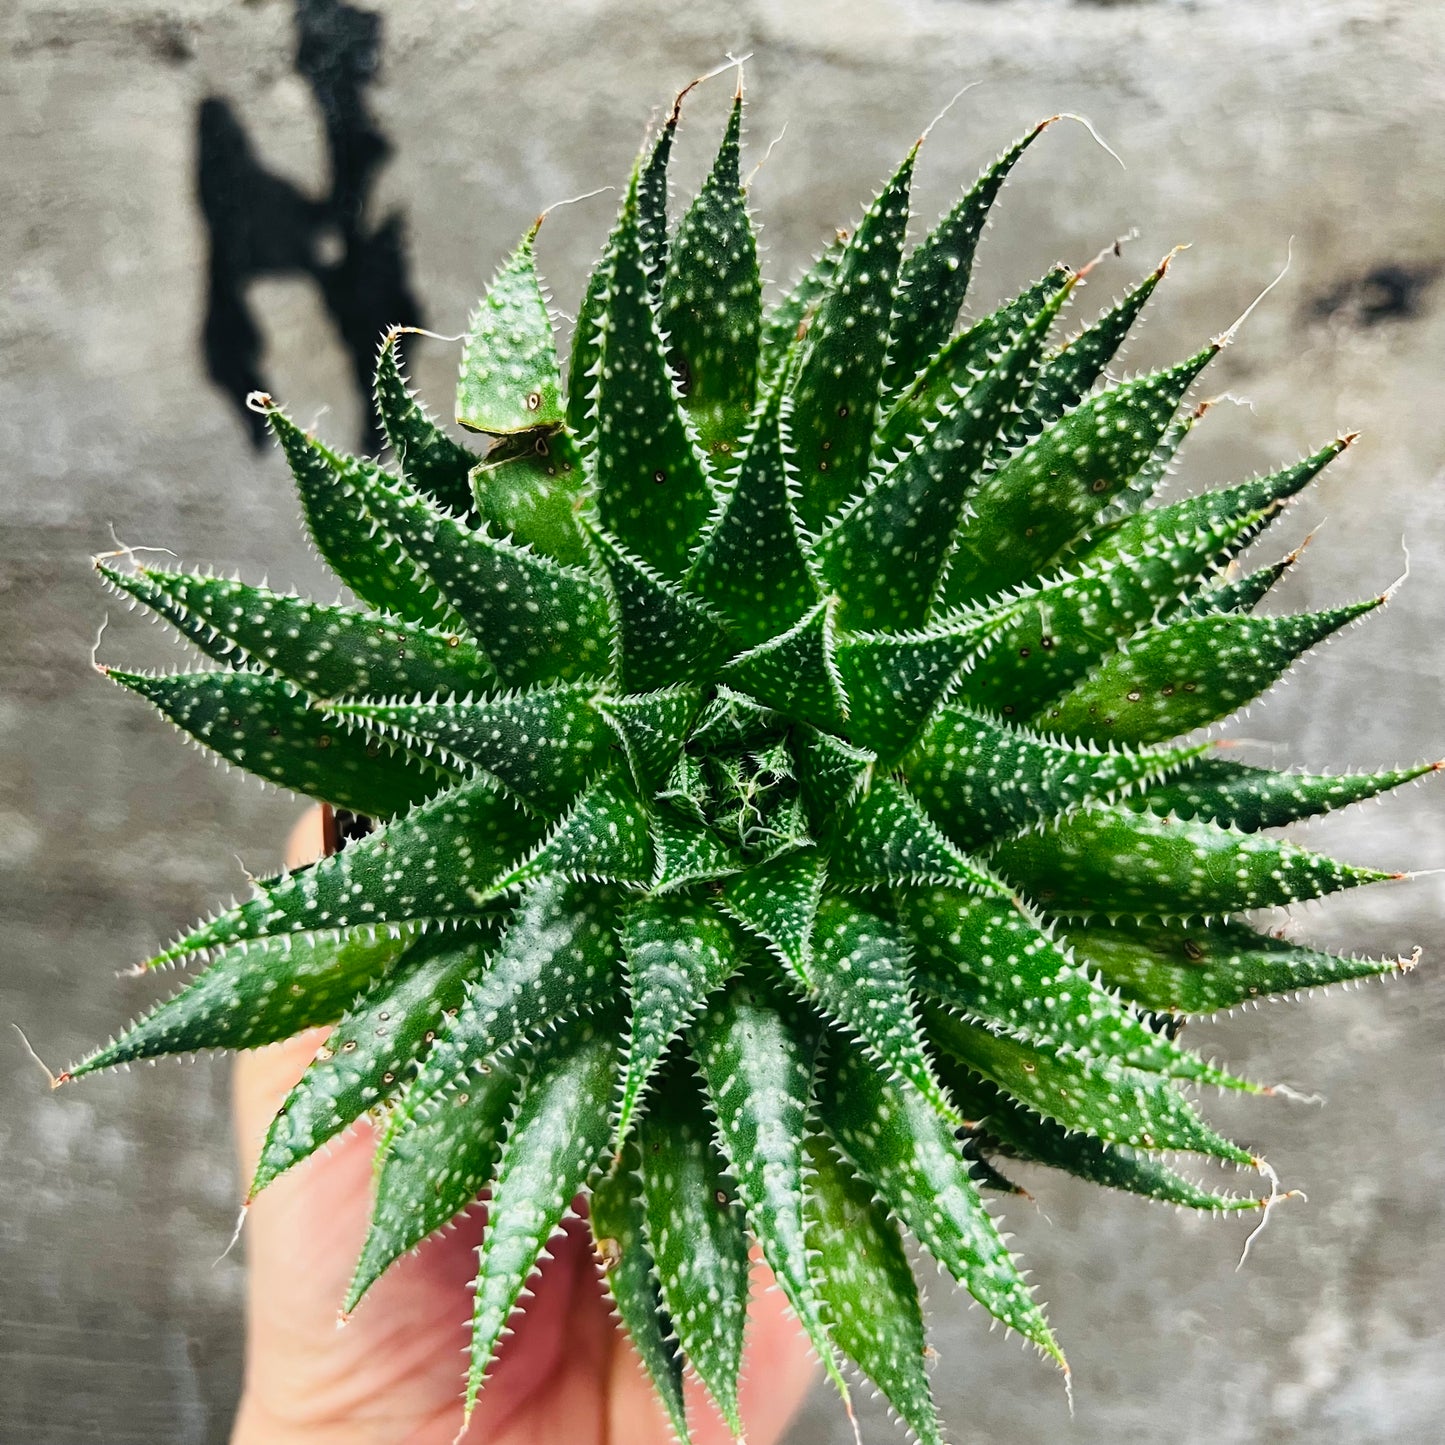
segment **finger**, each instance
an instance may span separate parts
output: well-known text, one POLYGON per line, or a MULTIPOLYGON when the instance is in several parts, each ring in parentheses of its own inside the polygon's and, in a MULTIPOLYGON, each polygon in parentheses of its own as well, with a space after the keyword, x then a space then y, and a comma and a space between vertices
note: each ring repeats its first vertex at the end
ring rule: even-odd
POLYGON ((324 810, 318 806, 312 806, 302 815, 293 828, 288 840, 285 852, 285 860, 287 868, 299 868, 317 860, 327 851, 325 839, 324 810))
POLYGON ((769 1445, 779 1440, 819 1375, 818 1364, 813 1348, 768 1267, 756 1256, 753 1263, 747 1344, 740 1387, 740 1412, 747 1427, 749 1445, 769 1445))

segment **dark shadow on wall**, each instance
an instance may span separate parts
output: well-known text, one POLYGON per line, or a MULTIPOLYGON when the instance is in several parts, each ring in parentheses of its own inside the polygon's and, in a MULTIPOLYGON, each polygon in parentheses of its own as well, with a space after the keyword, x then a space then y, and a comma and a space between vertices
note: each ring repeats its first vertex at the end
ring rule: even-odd
POLYGON ((247 295, 250 282, 266 276, 303 276, 313 280, 348 354, 365 421, 360 448, 374 453, 379 440, 370 399, 371 372, 381 335, 391 324, 423 325, 423 315, 408 278, 404 220, 394 211, 369 230, 366 211, 373 184, 392 149, 367 109, 366 90, 380 68, 382 17, 336 0, 294 0, 296 43, 294 67, 310 88, 325 125, 330 188, 318 199, 266 169, 232 106, 223 97, 208 97, 199 108, 197 195, 209 238, 208 300, 202 342, 208 376, 230 397, 257 447, 266 435, 265 421, 244 405, 250 391, 267 390, 263 374, 264 340, 247 295))
POLYGON ((1316 297, 1309 309, 1310 319, 1321 322, 1341 321, 1365 331, 1385 324, 1416 321, 1428 311, 1427 295, 1445 269, 1440 263, 1383 262, 1360 274, 1346 277, 1316 297))

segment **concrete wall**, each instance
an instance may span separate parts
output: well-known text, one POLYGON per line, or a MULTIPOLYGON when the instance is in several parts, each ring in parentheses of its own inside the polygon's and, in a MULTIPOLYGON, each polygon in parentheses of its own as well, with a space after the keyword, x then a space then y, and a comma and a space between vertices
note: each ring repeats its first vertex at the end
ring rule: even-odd
MULTIPOLYGON (((370 183, 363 228, 352 234, 329 213, 326 138, 313 91, 295 71, 291 0, 23 0, 0 9, 0 248, 6 280, 0 296, 0 666, 0 900, 5 922, 0 1017, 21 1022, 47 1060, 65 1061, 134 1012, 155 990, 114 975, 253 871, 271 867, 297 804, 215 770, 87 665, 105 605, 86 560, 117 537, 285 584, 324 585, 301 539, 284 469, 207 377, 201 346, 209 261, 195 178, 202 101, 224 97, 211 131, 247 213, 273 216, 237 263, 281 270, 232 289, 251 308, 271 390, 343 443, 361 426, 348 360, 313 278, 349 251, 394 269, 384 283, 441 331, 456 331, 489 272, 541 205, 622 177, 651 108, 729 51, 750 51, 752 154, 788 127, 754 187, 773 280, 786 277, 833 224, 848 222, 919 129, 963 83, 979 81, 935 131, 920 166, 923 215, 1031 121, 1061 109, 1086 112, 1129 165, 1124 172, 1078 126, 1059 126, 1022 164, 983 249, 978 300, 1001 296, 1058 257, 1079 263, 1131 226, 1140 237, 1097 271, 1086 304, 1102 304, 1176 242, 1190 241, 1129 358, 1138 367, 1180 355, 1227 324, 1277 271, 1293 235, 1294 266, 1210 377, 1248 405, 1217 407, 1190 455, 1184 482, 1228 480, 1358 426, 1366 437, 1284 524, 1288 541, 1325 522, 1284 600, 1303 607, 1383 589, 1411 558, 1411 581, 1385 614, 1338 640, 1236 731, 1278 746, 1259 756, 1311 766, 1358 766, 1441 754, 1445 266, 1444 28, 1431 0, 893 1, 723 5, 432 0, 384 6, 380 33, 344 15, 353 58, 376 42, 380 69, 360 92, 317 61, 311 75, 350 116, 352 137, 383 134, 394 150, 379 171, 342 164, 341 181, 370 183)), ((1281 1212, 1238 1274, 1242 1224, 1185 1218, 1052 1179, 1030 1178, 1040 1204, 1009 1215, 1076 1368, 1077 1416, 1069 1421, 1058 1381, 933 1283, 939 1391, 958 1441, 1425 1442, 1445 1435, 1438 1343, 1445 1292, 1445 1165, 1440 1126, 1440 880, 1426 878, 1300 911, 1314 939, 1381 953, 1426 946, 1427 966, 1402 981, 1200 1027, 1197 1035, 1244 1072, 1322 1091, 1328 1107, 1226 1100, 1211 1111, 1311 1196, 1281 1212)), ((225 1129, 226 1064, 173 1062, 52 1096, 14 1038, 0 1048, 0 1437, 41 1445, 222 1440, 238 1386, 239 1257, 220 1262, 238 1198, 225 1129)), ((1425 788, 1306 833, 1358 860, 1424 868, 1445 864, 1439 792, 1425 788)), ((602 197, 554 216, 539 245, 561 305, 570 307, 616 201, 602 197)), ((104 639, 105 657, 154 664, 174 658, 157 632, 120 613, 104 639)), ((721 81, 695 98, 681 167, 699 174, 727 96, 721 81)), ((848 1439, 835 1405, 821 1394, 792 1437, 802 1445, 848 1439)), ((445 407, 454 352, 428 343, 413 370, 445 407)), ((880 1414, 865 1414, 865 1439, 895 1439, 880 1414)))

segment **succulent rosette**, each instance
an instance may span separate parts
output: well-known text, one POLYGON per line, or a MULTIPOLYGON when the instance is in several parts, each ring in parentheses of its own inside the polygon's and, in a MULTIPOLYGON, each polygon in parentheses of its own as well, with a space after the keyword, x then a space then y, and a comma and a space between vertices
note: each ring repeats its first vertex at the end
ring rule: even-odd
POLYGON ((740 161, 740 99, 702 189, 670 231, 666 179, 676 107, 634 170, 563 362, 529 233, 501 267, 473 317, 462 360, 455 419, 485 444, 466 446, 436 424, 408 388, 393 332, 380 348, 374 395, 394 464, 339 454, 259 397, 295 477, 309 534, 356 602, 325 604, 216 576, 102 561, 104 579, 172 624, 212 665, 162 676, 106 670, 211 751, 272 783, 377 821, 376 828, 316 865, 267 879, 151 961, 206 961, 177 994, 68 1072, 71 1077, 165 1053, 254 1048, 321 1024, 333 1030, 269 1128, 253 1194, 367 1114, 380 1120, 374 1217, 345 1310, 393 1260, 486 1195, 466 1398, 471 1407, 528 1277, 565 1216, 585 1199, 607 1288, 680 1439, 688 1438, 681 1371, 692 1368, 735 1432, 751 1246, 757 1245, 840 1392, 851 1360, 922 1441, 939 1441, 908 1234, 1001 1322, 1062 1364, 1062 1355, 986 1201, 1022 1159, 1190 1209, 1241 1212, 1267 1200, 1210 1191, 1175 1170, 1177 1155, 1261 1165, 1204 1121, 1191 1099, 1199 1085, 1268 1093, 1182 1046, 1174 1025, 1186 1017, 1400 966, 1317 952, 1258 930, 1240 916, 1393 876, 1322 857, 1278 836, 1280 826, 1371 796, 1428 770, 1322 777, 1242 765, 1200 738, 1279 680, 1307 650, 1381 604, 1379 595, 1298 616, 1254 611, 1292 559, 1243 572, 1236 561, 1349 439, 1268 474, 1159 506, 1151 498, 1200 411, 1188 396, 1222 340, 1165 369, 1115 380, 1106 371, 1166 266, 1078 331, 1059 337, 1079 276, 1060 265, 990 315, 959 325, 977 239, 1004 178, 1047 121, 1004 152, 913 249, 905 244, 915 146, 860 220, 767 308, 740 161))

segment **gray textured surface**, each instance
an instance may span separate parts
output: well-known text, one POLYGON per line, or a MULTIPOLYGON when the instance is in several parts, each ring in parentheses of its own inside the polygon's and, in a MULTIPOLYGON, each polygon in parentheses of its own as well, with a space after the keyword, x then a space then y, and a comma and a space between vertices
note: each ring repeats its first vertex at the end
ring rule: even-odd
MULTIPOLYGON (((1117 4, 902 0, 713 6, 419 1, 390 8, 375 110, 397 150, 373 202, 407 211, 414 283, 438 329, 455 330, 487 274, 542 204, 619 178, 651 107, 728 50, 751 50, 753 152, 789 124, 755 187, 774 280, 789 273, 830 225, 849 218, 923 123, 961 83, 983 79, 938 128, 921 163, 924 215, 1028 122, 1059 109, 1086 111, 1129 163, 1122 173, 1079 127, 1061 126, 1023 162, 983 250, 979 296, 1000 295, 1059 256, 1079 263, 1129 225, 1141 238, 1099 271, 1086 302, 1101 303, 1178 240, 1190 241, 1129 361, 1157 363, 1224 327, 1276 270, 1293 233, 1295 265, 1210 380, 1258 407, 1218 407, 1190 454, 1184 480, 1212 481, 1284 459, 1350 425, 1367 436, 1284 525, 1290 539, 1327 518, 1286 600, 1307 605, 1381 589, 1401 570, 1400 535, 1410 542, 1412 581, 1384 616, 1340 639, 1236 732, 1282 745, 1269 756, 1312 766, 1361 765, 1440 754, 1445 320, 1442 75, 1445 33, 1432 0, 1117 4)), ((45 1058, 62 1061, 133 1013, 148 991, 114 974, 241 880, 235 853, 255 870, 271 865, 296 804, 214 771, 86 665, 105 605, 85 562, 117 535, 290 584, 315 584, 280 461, 253 451, 200 367, 203 237, 192 197, 194 113, 202 95, 230 96, 268 165, 313 188, 322 165, 316 113, 290 69, 289 3, 21 3, 0 8, 0 250, 7 282, 0 296, 0 621, 0 904, 5 922, 0 1017, 21 1021, 45 1058)), ((939 1388, 955 1439, 973 1442, 1429 1442, 1444 1436, 1445 1160, 1441 1131, 1441 879, 1425 879, 1301 911, 1313 938, 1382 953, 1425 945, 1428 965, 1405 980, 1199 1029, 1242 1071, 1322 1091, 1329 1107, 1224 1101, 1212 1114, 1262 1150, 1311 1203, 1281 1210, 1241 1274, 1233 1271, 1242 1229, 1034 1178, 1040 1206, 1010 1215, 1076 1369, 1077 1416, 1070 1422, 1058 1380, 933 1283, 939 1388)), ((51 1096, 13 1037, 0 1051, 0 1438, 42 1445, 221 1440, 237 1386, 238 1258, 219 1263, 238 1193, 226 1141, 224 1063, 171 1064, 51 1096)), ((255 286, 275 392, 346 442, 357 424, 345 363, 303 282, 255 286)), ((1445 864, 1440 794, 1425 788, 1308 832, 1359 860, 1427 868, 1445 864)), ((609 221, 603 198, 554 217, 539 249, 565 306, 609 221)), ((107 657, 164 661, 160 635, 123 616, 105 637, 107 657)), ((683 165, 700 171, 725 93, 700 94, 683 165)), ((791 1438, 804 1445, 850 1438, 822 1392, 791 1438)), ((432 344, 413 369, 444 404, 453 354, 432 344)), ((867 1411, 865 1439, 902 1438, 867 1411)))

